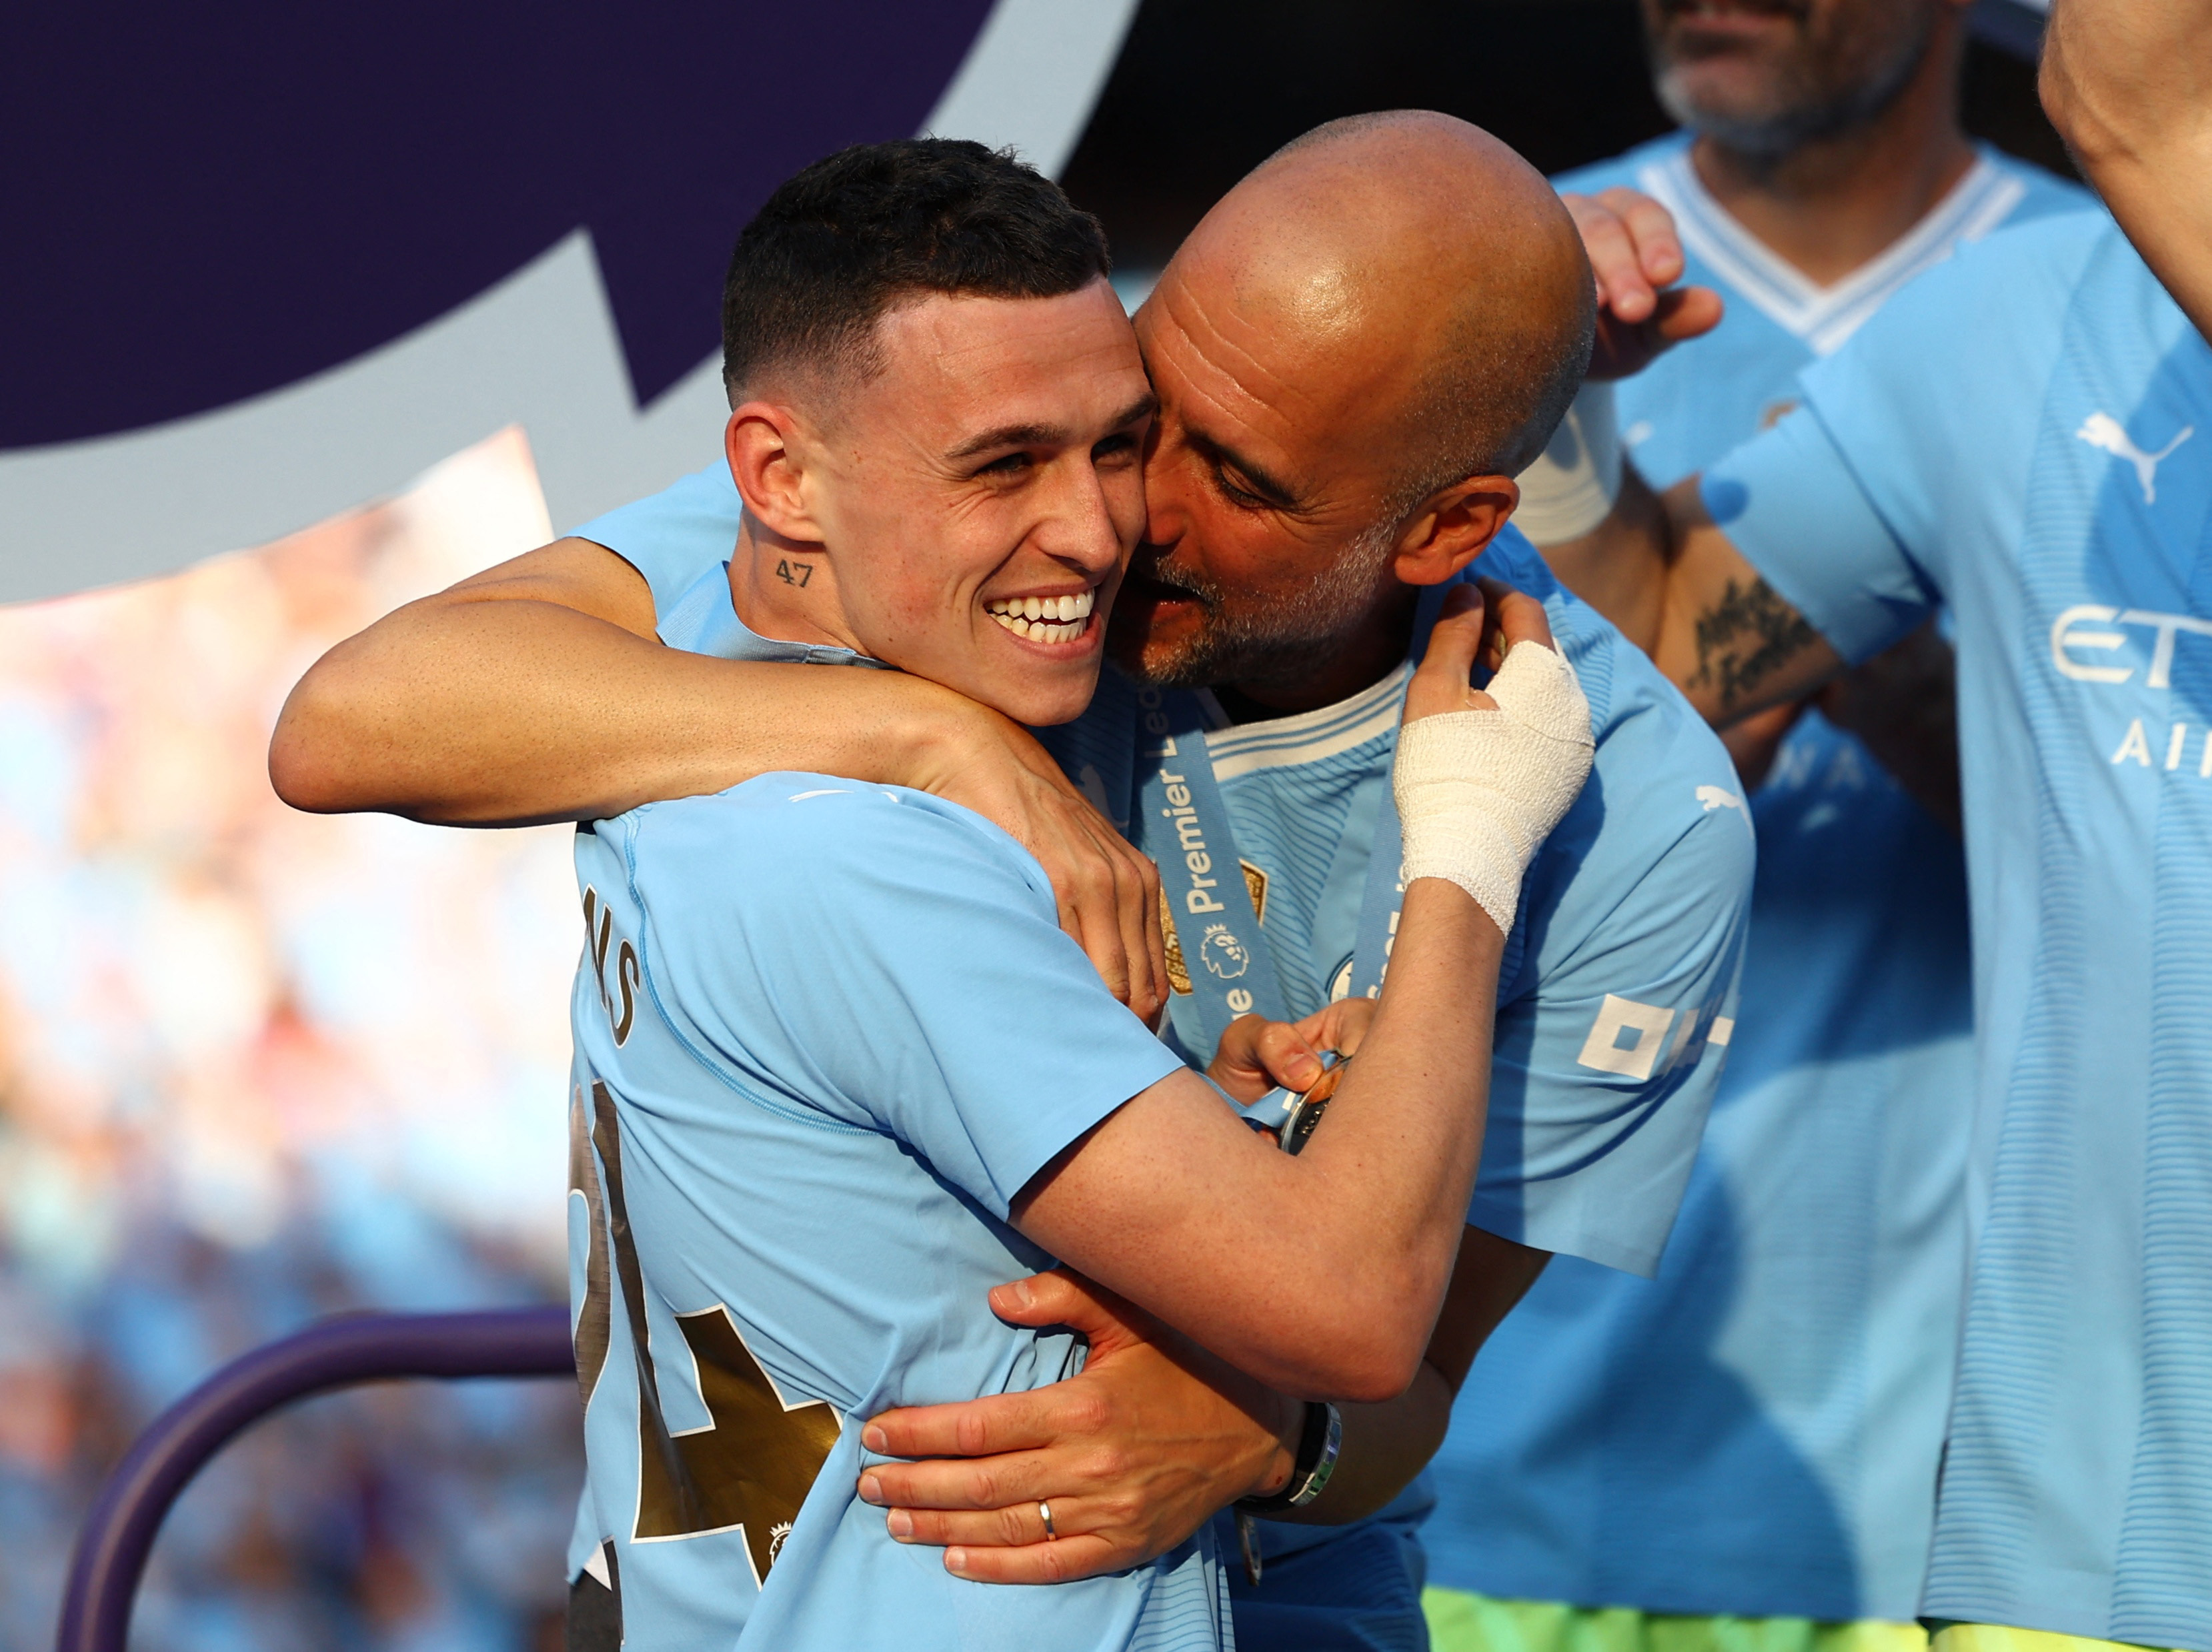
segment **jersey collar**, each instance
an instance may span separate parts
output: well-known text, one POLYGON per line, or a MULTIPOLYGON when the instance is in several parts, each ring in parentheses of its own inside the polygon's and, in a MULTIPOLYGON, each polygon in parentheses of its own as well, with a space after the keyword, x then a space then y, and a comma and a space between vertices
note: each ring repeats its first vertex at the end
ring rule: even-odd
POLYGON ((1820 286, 1765 246, 1727 211, 1698 179, 1686 145, 1638 169, 1638 185, 1674 213, 1685 246, 1742 298, 1820 356, 1833 352, 1900 287, 1923 270, 1949 258, 1960 244, 1978 240, 2002 223, 2026 194, 2025 184, 1996 164, 1984 148, 1967 172, 1913 228, 1876 258, 1832 286, 1820 286))

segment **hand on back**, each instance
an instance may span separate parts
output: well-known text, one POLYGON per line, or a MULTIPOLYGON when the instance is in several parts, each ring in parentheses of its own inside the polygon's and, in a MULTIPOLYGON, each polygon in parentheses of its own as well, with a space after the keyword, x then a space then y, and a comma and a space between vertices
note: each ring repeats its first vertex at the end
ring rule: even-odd
POLYGON ((1140 1309, 1064 1268, 1000 1286, 991 1294, 994 1310, 1011 1323, 1039 1327, 1066 1325, 1084 1335, 1089 1350, 1081 1374, 1042 1388, 948 1405, 892 1410, 869 1420, 862 1437, 869 1451, 908 1460, 865 1469, 858 1484, 861 1501, 886 1509, 886 1527, 899 1542, 945 1547, 946 1570, 975 1582, 1049 1584, 1139 1565, 1186 1540, 1219 1509, 1243 1496, 1276 1491, 1288 1478, 1303 1408, 1194 1347, 1140 1309), (1041 1502, 1052 1509, 1053 1535, 1044 1530, 1041 1502))
POLYGON ((902 782, 970 808, 1012 835, 1036 858, 1054 887, 1060 927, 1083 948, 1110 992, 1150 1026, 1157 1027, 1169 993, 1158 872, 1152 860, 1127 842, 1073 784, 1028 732, 997 714, 975 707, 981 726, 951 741, 890 760, 912 765, 902 782))

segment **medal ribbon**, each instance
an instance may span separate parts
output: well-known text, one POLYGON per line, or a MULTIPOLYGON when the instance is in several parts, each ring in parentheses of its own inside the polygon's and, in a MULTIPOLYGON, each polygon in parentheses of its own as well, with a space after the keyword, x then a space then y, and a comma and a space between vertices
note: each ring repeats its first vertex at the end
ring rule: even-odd
MULTIPOLYGON (((1243 879, 1236 841, 1206 744, 1204 713, 1194 695, 1143 687, 1137 690, 1136 789, 1130 835, 1158 865, 1192 992, 1171 995, 1170 1012, 1184 1047, 1208 1060, 1229 1022, 1247 1012, 1287 1019, 1285 1002, 1267 943, 1243 879)), ((1402 835, 1392 788, 1385 785, 1376 823, 1357 931, 1350 993, 1379 997, 1403 906, 1402 835)), ((1410 653, 1419 659, 1453 581, 1423 593, 1410 653)), ((1517 968, 1523 940, 1522 924, 1516 923, 1499 981, 1501 994, 1517 968)))
POLYGON ((1402 833, 1392 787, 1385 784, 1376 819, 1357 931, 1349 996, 1379 998, 1402 909, 1405 886, 1402 877, 1402 833))
POLYGON ((1133 838, 1156 860, 1192 991, 1171 995, 1170 1012, 1185 1047, 1209 1060, 1229 1022, 1248 1012, 1282 1020, 1288 1014, 1272 955, 1257 919, 1206 743, 1204 711, 1193 694, 1143 687, 1137 691, 1137 801, 1131 823, 1133 838))

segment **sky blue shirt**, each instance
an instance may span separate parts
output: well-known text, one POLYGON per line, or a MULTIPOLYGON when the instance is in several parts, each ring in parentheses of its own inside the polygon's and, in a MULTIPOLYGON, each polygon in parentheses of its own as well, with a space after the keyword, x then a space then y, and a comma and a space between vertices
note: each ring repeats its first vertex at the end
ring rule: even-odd
MULTIPOLYGON (((769 774, 714 796, 650 805, 579 833, 576 858, 588 939, 574 993, 571 1259, 586 1412, 587 1480, 574 1564, 618 1582, 630 1652, 729 1645, 791 1649, 1037 1647, 1205 1649, 1225 1644, 1228 1605, 1208 1533, 1135 1570, 1058 1587, 990 1587, 951 1577, 938 1549, 900 1545, 855 1494, 864 1420, 886 1407, 963 1400, 1056 1382, 1081 1364, 1070 1335, 1005 1326, 985 1300, 992 1285, 1052 1264, 1007 1224, 1009 1200, 1067 1144, 1179 1064, 1104 988, 1079 949, 1059 930, 1051 886, 1032 856, 980 816, 925 794, 811 774, 769 774)), ((721 579, 671 618, 670 641, 734 657, 864 663, 843 651, 769 643, 744 629, 721 579)))
MULTIPOLYGON (((1909 1619, 1918 1608, 1934 1515, 1936 1469, 1951 1390, 1963 1264, 1962 1199, 1972 1064, 1966 878, 1961 847, 1893 781, 1860 743, 1811 711, 1796 725, 1751 804, 1760 851, 1739 1028, 1674 1238, 1654 1284, 1559 1258, 1491 1339, 1470 1375, 1438 1462, 1439 1511, 1425 1532, 1433 1581, 1502 1596, 1670 1612, 1909 1619)), ((1999 225, 2087 205, 2083 192, 1991 149, 1897 246, 1837 286, 1819 288, 1751 237, 1703 188, 1679 133, 1557 180, 1566 191, 1634 187, 1669 205, 1685 245, 1686 282, 1717 288, 1728 305, 1721 327, 1619 386, 1619 418, 1638 470, 1662 488, 1718 460, 1793 404, 1800 371, 1838 348, 1906 282, 1999 225)))
MULTIPOLYGON (((1683 700, 1614 629, 1559 587, 1527 540, 1510 529, 1476 566, 1538 595, 1591 701, 1598 744, 1593 780, 1532 864, 1501 973, 1488 1123, 1470 1223, 1531 1246, 1648 1274, 1665 1244, 1731 1031, 1753 856, 1751 831, 1725 751, 1683 700)), ((1340 987, 1390 761, 1405 680, 1402 672, 1335 706, 1295 718, 1218 728, 1207 738, 1242 856, 1261 874, 1270 944, 1291 1005, 1316 1008, 1340 987)), ((660 613, 670 613, 734 544, 741 507, 726 468, 717 465, 575 531, 617 551, 647 576, 660 613)), ((1425 1477, 1388 1512, 1392 1533, 1265 1523, 1264 1547, 1276 1559, 1326 1545, 1330 1553, 1314 1558, 1316 1611, 1395 1599, 1404 1632, 1419 1632, 1419 1557, 1402 1533, 1425 1515, 1433 1496, 1425 1477)), ((1066 769, 1112 816, 1127 807, 1135 691, 1110 669, 1085 718, 1042 735, 1066 769)), ((1239 1639, 1248 1649, 1310 1644, 1316 1620, 1291 1613, 1253 1617, 1239 1593, 1239 1639)))
POLYGON ((1733 541, 1844 655, 1863 659, 1946 604, 1955 618, 1979 1048, 1968 1180, 1969 1266, 1965 1328, 1923 1607, 1926 1613, 2179 1648, 2212 1648, 2212 1024, 2204 941, 2212 917, 2212 467, 2193 451, 2212 434, 2212 354, 2108 220, 2082 214, 2001 233, 1914 286, 1803 380, 1803 409, 1706 474, 1705 499, 1733 541))

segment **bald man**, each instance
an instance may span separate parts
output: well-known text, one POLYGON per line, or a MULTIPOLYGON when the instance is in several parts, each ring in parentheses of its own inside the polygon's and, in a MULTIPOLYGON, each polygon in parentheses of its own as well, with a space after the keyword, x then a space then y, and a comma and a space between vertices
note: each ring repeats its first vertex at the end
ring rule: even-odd
MULTIPOLYGON (((802 672, 662 649, 654 626, 735 542, 742 501, 722 465, 386 621, 326 658, 295 693, 272 750, 272 774, 292 802, 476 823, 586 816, 793 768, 917 786, 970 803, 1081 881, 1121 889, 1112 915, 1064 897, 1066 921, 1141 1013, 1168 999, 1168 1039, 1197 1062, 1237 1016, 1299 1017, 1379 987, 1401 896, 1389 776, 1408 664, 1445 588, 1479 568, 1538 594, 1592 701, 1595 775, 1529 870, 1497 994, 1489 1131, 1452 1288, 1413 1387, 1389 1404, 1333 1407, 1216 1371, 1079 1281, 1050 1276, 998 1296, 1003 1317, 1085 1330, 1093 1351, 1082 1376, 1036 1393, 875 1418, 871 1450, 932 1461, 870 1469, 859 1489, 907 1541, 942 1544, 955 1573, 987 1581, 1042 1581, 1135 1564, 1243 1498, 1237 1632, 1246 1648, 1422 1645, 1417 1527, 1432 1499, 1415 1475, 1444 1432, 1452 1396, 1483 1338, 1556 1252, 1648 1275, 1672 1222, 1728 1036, 1753 853, 1726 754, 1636 649, 1557 585, 1509 522, 1518 471, 1541 447, 1581 377, 1593 321, 1590 274, 1570 222, 1543 180, 1492 138, 1439 115, 1338 122, 1273 157, 1206 216, 1136 319, 1161 408, 1146 461, 1147 529, 1108 634, 1119 673, 1050 745, 891 672, 802 672), (1249 1500, 1282 1479, 1314 1496, 1249 1500), (1145 931, 1168 915, 1164 969, 1145 931)), ((1319 1073, 1310 1052, 1285 1051, 1271 1074, 1297 1086, 1319 1073)), ((1005 486, 1027 486, 1019 452, 1005 460, 1005 486)))

